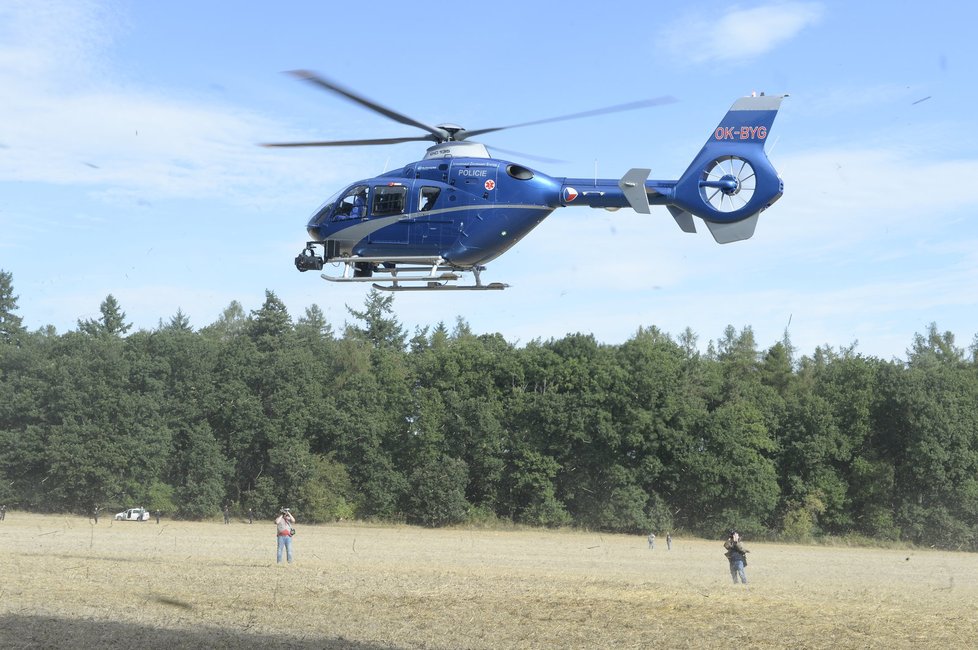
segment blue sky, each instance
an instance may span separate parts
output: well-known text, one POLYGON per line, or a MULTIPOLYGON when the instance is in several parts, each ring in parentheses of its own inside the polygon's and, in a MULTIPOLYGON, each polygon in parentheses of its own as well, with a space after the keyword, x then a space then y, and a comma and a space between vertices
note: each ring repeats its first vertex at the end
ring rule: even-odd
POLYGON ((464 318, 477 333, 498 332, 517 344, 585 331, 610 344, 625 341, 641 326, 654 325, 676 336, 689 326, 704 346, 728 325, 752 327, 761 348, 779 342, 786 328, 800 355, 820 345, 847 346, 880 358, 903 358, 915 334, 934 322, 967 348, 978 330, 978 131, 974 125, 977 6, 971 3, 699 2, 687 9, 659 2, 467 3, 256 3, 41 2, 6 0, 0 10, 0 268, 13 273, 20 314, 29 328, 75 329, 78 318, 94 318, 105 295, 113 294, 136 327, 150 329, 182 309, 196 328, 212 323, 233 299, 255 310, 271 288, 296 317, 317 303, 337 330, 350 318, 344 305, 362 306, 365 286, 329 284, 291 265, 305 241, 304 222, 321 201, 346 184, 421 158, 419 143, 354 149, 268 150, 257 142, 413 135, 408 129, 280 73, 297 67, 315 70, 425 123, 455 122, 473 128, 510 124, 663 95, 678 97, 677 104, 486 135, 485 144, 567 162, 520 161, 553 176, 618 178, 631 167, 652 167, 652 178, 677 179, 736 97, 755 91, 789 93, 768 140, 769 155, 785 180, 786 195, 760 219, 754 239, 719 247, 706 231, 685 235, 661 207, 650 214, 562 208, 486 271, 483 279, 510 283, 507 291, 398 294, 393 306, 408 329, 464 318))

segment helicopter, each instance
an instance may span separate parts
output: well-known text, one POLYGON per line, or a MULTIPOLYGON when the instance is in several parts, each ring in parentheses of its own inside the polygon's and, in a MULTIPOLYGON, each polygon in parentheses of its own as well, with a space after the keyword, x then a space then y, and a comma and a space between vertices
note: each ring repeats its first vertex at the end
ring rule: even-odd
POLYGON ((649 180, 650 168, 633 168, 617 179, 551 177, 526 165, 493 157, 485 145, 468 139, 506 129, 633 109, 675 100, 661 98, 506 126, 468 130, 455 124, 428 125, 375 102, 314 72, 299 69, 289 74, 405 125, 420 129, 424 134, 402 137, 312 142, 269 143, 268 147, 336 147, 431 142, 422 160, 371 178, 351 183, 326 200, 305 224, 310 239, 294 261, 298 271, 321 271, 327 263, 343 266, 339 275, 320 274, 330 282, 371 282, 375 288, 390 291, 502 290, 510 285, 500 282, 483 282, 481 276, 487 265, 512 247, 559 207, 584 206, 615 211, 624 207, 648 215, 652 206, 665 206, 683 232, 696 233, 695 215, 704 222, 717 243, 724 244, 752 238, 759 215, 783 195, 783 182, 766 155, 765 144, 784 96, 759 94, 737 98, 679 180, 649 180))

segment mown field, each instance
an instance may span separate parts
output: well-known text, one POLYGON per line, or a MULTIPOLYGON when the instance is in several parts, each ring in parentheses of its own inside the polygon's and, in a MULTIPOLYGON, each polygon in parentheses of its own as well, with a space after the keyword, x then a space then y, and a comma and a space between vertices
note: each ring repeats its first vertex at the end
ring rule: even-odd
POLYGON ((96 526, 82 518, 9 513, 0 527, 0 647, 282 648, 713 648, 721 646, 815 648, 967 648, 978 644, 978 556, 964 553, 792 546, 744 542, 750 550, 749 589, 731 584, 720 542, 677 538, 668 552, 662 539, 651 552, 643 537, 560 531, 435 530, 357 525, 304 526, 299 520, 295 564, 276 566, 273 523, 112 522, 104 519, 96 526))

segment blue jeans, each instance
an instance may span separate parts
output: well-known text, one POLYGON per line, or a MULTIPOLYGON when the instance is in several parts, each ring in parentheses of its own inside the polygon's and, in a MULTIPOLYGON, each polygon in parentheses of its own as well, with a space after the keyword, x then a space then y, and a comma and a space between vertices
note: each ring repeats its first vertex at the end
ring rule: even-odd
POLYGON ((739 575, 740 583, 747 584, 747 580, 744 569, 744 564, 743 560, 731 560, 729 564, 731 576, 734 584, 737 584, 739 575))
POLYGON ((293 561, 292 542, 291 536, 278 536, 277 553, 277 563, 282 563, 283 548, 286 550, 287 560, 289 564, 293 561))

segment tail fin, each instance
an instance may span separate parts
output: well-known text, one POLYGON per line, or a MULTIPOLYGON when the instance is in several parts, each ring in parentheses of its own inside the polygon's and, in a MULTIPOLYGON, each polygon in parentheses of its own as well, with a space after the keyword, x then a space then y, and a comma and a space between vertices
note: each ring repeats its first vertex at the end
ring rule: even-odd
POLYGON ((689 233, 695 230, 691 215, 702 217, 718 244, 750 238, 753 234, 759 214, 780 198, 783 192, 783 183, 764 152, 764 146, 784 96, 761 96, 742 97, 735 102, 687 170, 676 184, 674 201, 668 207, 681 228, 689 233))

